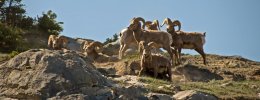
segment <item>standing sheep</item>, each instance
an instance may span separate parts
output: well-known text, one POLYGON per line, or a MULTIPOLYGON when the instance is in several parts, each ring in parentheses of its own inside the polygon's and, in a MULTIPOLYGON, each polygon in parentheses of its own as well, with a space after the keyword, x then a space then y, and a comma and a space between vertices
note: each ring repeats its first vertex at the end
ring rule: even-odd
MULTIPOLYGON (((173 21, 173 22, 168 18, 166 18, 161 26, 161 28, 164 24, 164 23, 168 25, 167 28, 167 32, 168 32, 172 35, 173 41, 172 45, 171 46, 177 49, 178 55, 178 57, 180 60, 181 56, 181 49, 193 49, 199 53, 203 58, 203 62, 206 66, 206 54, 204 52, 203 45, 205 44, 205 40, 206 32, 202 33, 196 32, 186 32, 180 31, 181 25, 181 23, 177 20, 173 21), (179 26, 179 27, 178 31, 175 31, 174 26, 179 26)), ((179 63, 181 63, 180 62, 178 59, 179 63)))
POLYGON ((166 32, 154 30, 143 30, 145 26, 145 24, 144 26, 145 20, 143 18, 139 17, 135 18, 133 18, 129 26, 129 29, 133 31, 133 35, 137 43, 139 43, 141 41, 145 41, 146 43, 153 42, 154 42, 160 46, 168 52, 171 58, 172 64, 173 62, 173 55, 171 47, 172 41, 173 43, 172 39, 171 34, 166 32), (143 25, 141 29, 141 25, 140 21, 144 22, 143 23, 143 25))

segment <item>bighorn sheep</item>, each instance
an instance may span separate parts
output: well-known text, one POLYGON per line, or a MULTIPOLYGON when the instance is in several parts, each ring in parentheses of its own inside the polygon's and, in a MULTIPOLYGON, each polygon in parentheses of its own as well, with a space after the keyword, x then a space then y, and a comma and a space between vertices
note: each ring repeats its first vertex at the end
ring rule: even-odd
POLYGON ((140 44, 144 46, 143 53, 141 59, 141 64, 140 62, 141 70, 139 72, 138 76, 139 76, 144 72, 148 70, 148 71, 152 70, 154 74, 155 79, 158 75, 158 73, 164 74, 164 75, 168 74, 168 77, 170 81, 171 79, 171 64, 170 60, 169 60, 161 55, 156 54, 152 54, 151 51, 154 47, 156 47, 157 44, 153 42, 151 42, 147 44, 144 43, 146 42, 140 42, 140 44))
POLYGON ((94 59, 96 59, 98 57, 98 53, 102 52, 103 48, 103 44, 97 41, 93 42, 90 42, 90 43, 86 41, 85 40, 83 47, 83 51, 86 52, 87 55, 94 59))
POLYGON ((119 40, 120 44, 119 55, 119 59, 123 59, 121 58, 123 57, 126 50, 130 47, 137 47, 137 43, 135 39, 134 40, 133 32, 134 31, 132 31, 128 28, 123 29, 120 33, 120 37, 119 40))
MULTIPOLYGON (((135 40, 133 35, 133 31, 129 30, 129 28, 124 28, 126 29, 121 30, 120 35, 120 41, 119 39, 120 44, 119 55, 119 59, 123 59, 122 58, 126 50, 130 47, 136 47, 137 45, 136 40, 135 40)), ((145 21, 147 22, 145 24, 148 30, 157 30, 159 29, 160 31, 159 22, 158 20, 154 20, 153 22, 149 21, 145 21)))
POLYGON ((50 35, 48 41, 48 47, 54 49, 65 49, 63 48, 67 49, 68 39, 64 36, 50 35))
POLYGON ((159 21, 157 20, 152 21, 154 22, 148 21, 145 22, 145 26, 146 26, 148 30, 160 30, 159 23, 159 21))
POLYGON ((173 43, 172 39, 171 34, 167 32, 160 31, 154 30, 143 30, 145 26, 145 20, 143 18, 139 17, 132 19, 130 24, 128 28, 133 31, 133 35, 135 39, 137 42, 138 44, 141 41, 145 41, 146 43, 153 42, 154 42, 160 46, 168 52, 171 58, 172 62, 173 65, 173 53, 171 47, 172 41, 173 43), (143 23, 143 25, 141 29, 141 25, 140 21, 144 22, 143 23))
MULTIPOLYGON (((176 48, 178 53, 178 58, 181 58, 181 49, 193 49, 199 53, 203 58, 203 63, 206 64, 206 56, 204 52, 203 45, 205 44, 205 40, 206 32, 202 33, 196 32, 186 32, 180 31, 181 25, 181 23, 177 20, 173 21, 173 22, 168 18, 166 18, 161 26, 161 28, 164 24, 165 22, 168 26, 167 27, 167 32, 168 32, 172 35, 173 41, 173 42, 172 46, 176 48), (179 30, 177 31, 175 31, 174 26, 177 26, 175 25, 179 26, 179 30)), ((180 62, 179 59, 178 61, 180 62)))

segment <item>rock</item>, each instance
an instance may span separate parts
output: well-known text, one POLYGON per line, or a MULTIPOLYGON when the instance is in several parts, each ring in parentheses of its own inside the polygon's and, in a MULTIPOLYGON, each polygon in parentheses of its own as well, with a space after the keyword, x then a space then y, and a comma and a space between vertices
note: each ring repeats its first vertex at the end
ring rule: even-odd
POLYGON ((110 43, 107 44, 102 47, 104 47, 102 53, 107 55, 110 56, 114 55, 118 55, 119 50, 120 46, 120 44, 118 40, 117 41, 110 43))
POLYGON ((143 95, 149 91, 144 88, 139 86, 131 85, 129 86, 128 86, 120 88, 116 88, 115 90, 115 94, 118 95, 118 99, 123 100, 149 100, 143 95))
POLYGON ((170 95, 157 93, 149 93, 147 96, 149 100, 173 100, 173 99, 170 95))
POLYGON ((177 100, 218 100, 218 98, 216 96, 209 94, 193 90, 185 90, 187 91, 183 91, 176 93, 178 94, 173 95, 173 98, 177 100))
POLYGON ((184 65, 180 67, 178 67, 175 69, 174 70, 173 76, 175 77, 177 76, 184 77, 181 79, 185 79, 185 81, 200 81, 207 82, 211 80, 224 80, 222 79, 224 78, 219 75, 215 73, 210 72, 208 69, 204 69, 200 68, 197 66, 189 64, 185 64, 187 65, 184 65))
POLYGON ((21 53, 8 61, 0 65, 0 95, 11 98, 20 99, 44 99, 51 98, 56 96, 60 96, 62 97, 71 94, 76 94, 93 95, 97 96, 102 94, 93 94, 93 87, 95 92, 98 90, 101 90, 108 86, 111 86, 110 82, 104 77, 103 77, 101 73, 97 71, 93 65, 89 62, 85 62, 77 53, 73 52, 69 52, 65 53, 61 51, 57 50, 51 51, 53 50, 43 50, 33 49, 25 52, 21 53))

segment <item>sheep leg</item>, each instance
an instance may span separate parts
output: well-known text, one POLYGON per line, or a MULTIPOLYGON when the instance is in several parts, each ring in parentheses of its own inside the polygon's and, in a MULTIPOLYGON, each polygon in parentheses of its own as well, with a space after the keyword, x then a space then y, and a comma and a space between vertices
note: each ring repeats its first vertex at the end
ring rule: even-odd
POLYGON ((206 64, 206 56, 204 52, 203 48, 198 49, 200 48, 196 48, 195 51, 197 51, 203 58, 203 62, 205 66, 206 64))
POLYGON ((178 59, 180 65, 181 63, 181 49, 183 48, 178 48, 178 59))
POLYGON ((138 77, 140 77, 145 70, 144 66, 143 68, 142 66, 138 74, 138 77))
POLYGON ((122 50, 124 46, 124 44, 122 44, 121 46, 120 44, 119 55, 119 59, 122 59, 122 50))
POLYGON ((157 70, 158 72, 158 67, 161 67, 159 66, 155 66, 154 71, 153 69, 154 73, 154 76, 156 79, 158 75, 157 70))
POLYGON ((169 54, 171 59, 171 63, 173 66, 174 63, 173 54, 170 47, 166 48, 164 48, 169 54))
POLYGON ((128 45, 124 45, 121 52, 121 60, 122 58, 124 55, 124 54, 128 47, 128 45))
POLYGON ((171 75, 172 77, 171 67, 167 69, 169 78, 169 81, 172 81, 171 75))

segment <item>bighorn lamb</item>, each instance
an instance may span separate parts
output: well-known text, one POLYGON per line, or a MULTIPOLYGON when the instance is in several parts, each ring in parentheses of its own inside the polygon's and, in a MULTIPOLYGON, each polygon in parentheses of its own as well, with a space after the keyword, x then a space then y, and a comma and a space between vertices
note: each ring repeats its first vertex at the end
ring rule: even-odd
POLYGON ((140 42, 144 47, 143 53, 141 59, 141 64, 140 62, 141 70, 139 72, 138 76, 140 76, 143 72, 148 71, 153 71, 155 79, 158 75, 158 73, 165 75, 168 74, 168 77, 170 81, 171 79, 171 64, 170 60, 169 60, 163 56, 161 55, 156 54, 152 54, 151 51, 155 46, 156 48, 156 43, 152 42, 151 42, 147 44, 144 43, 146 42, 140 42))
POLYGON ((83 48, 83 50, 87 55, 88 56, 94 59, 96 59, 98 57, 98 53, 102 52, 103 48, 103 44, 97 41, 93 42, 89 42, 85 41, 82 50, 83 48))
POLYGON ((153 42, 154 42, 160 46, 160 48, 162 48, 168 52, 171 58, 172 62, 173 65, 173 53, 171 47, 172 41, 173 43, 172 39, 171 34, 167 32, 160 31, 154 30, 143 30, 145 26, 145 24, 144 26, 145 20, 143 18, 139 17, 135 18, 133 18, 129 26, 129 29, 133 31, 133 33, 134 37, 138 44, 141 41, 145 41, 146 43, 153 42), (140 20, 141 22, 142 20, 143 24, 142 29, 141 26, 140 20))
MULTIPOLYGON (((199 53, 203 58, 203 62, 206 66, 206 54, 204 52, 203 45, 205 44, 205 40, 206 32, 202 33, 196 32, 186 32, 180 31, 181 23, 177 20, 173 21, 173 22, 168 18, 166 18, 163 23, 165 23, 168 25, 167 28, 167 32, 168 32, 172 35, 173 41, 173 42, 172 46, 176 48, 178 53, 178 58, 181 58, 181 49, 193 49, 199 53), (179 30, 177 31, 175 31, 174 26, 177 26, 175 25, 179 26, 179 30)), ((163 26, 165 24, 161 25, 163 26)))
POLYGON ((65 36, 51 35, 50 35, 48 39, 48 46, 49 48, 58 50, 59 49, 65 49, 63 48, 67 49, 68 40, 65 36))
POLYGON ((157 20, 152 21, 154 22, 148 21, 145 22, 145 26, 146 26, 148 30, 160 30, 159 23, 159 21, 157 20))

